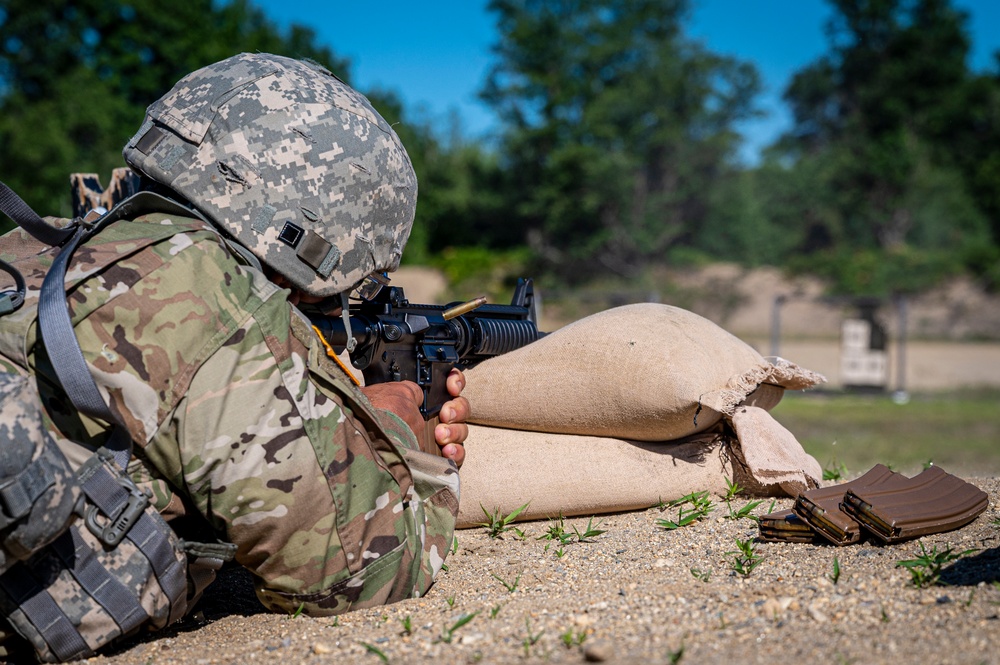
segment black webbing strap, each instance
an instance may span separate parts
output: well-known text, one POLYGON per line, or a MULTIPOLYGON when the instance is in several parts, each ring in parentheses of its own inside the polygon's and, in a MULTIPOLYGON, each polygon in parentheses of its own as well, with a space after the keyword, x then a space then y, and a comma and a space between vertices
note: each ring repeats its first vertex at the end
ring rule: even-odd
POLYGON ((46 244, 54 246, 58 245, 65 241, 72 233, 72 228, 61 228, 50 225, 36 213, 15 193, 5 184, 0 181, 0 210, 6 214, 18 225, 38 240, 46 244))
POLYGON ((76 628, 52 597, 42 588, 26 564, 18 563, 0 577, 0 582, 14 605, 18 606, 39 632, 55 656, 61 661, 67 661, 89 656, 93 653, 76 628))
POLYGON ((87 365, 80 347, 70 318, 65 291, 65 276, 69 262, 77 246, 89 235, 90 229, 81 225, 62 249, 47 273, 41 288, 38 309, 38 325, 53 368, 67 396, 78 411, 112 425, 112 435, 105 445, 114 455, 116 461, 122 469, 126 469, 131 453, 132 438, 124 432, 124 428, 101 395, 87 365))

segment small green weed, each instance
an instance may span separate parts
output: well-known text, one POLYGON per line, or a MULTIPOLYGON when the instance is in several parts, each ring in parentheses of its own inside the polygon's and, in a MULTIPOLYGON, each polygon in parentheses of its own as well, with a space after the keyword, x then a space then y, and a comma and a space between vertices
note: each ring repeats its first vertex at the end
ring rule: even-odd
POLYGON ((838 558, 834 555, 832 563, 832 572, 826 577, 835 585, 839 582, 841 571, 839 562, 838 558))
POLYGON ((293 619, 299 618, 303 614, 304 610, 304 601, 297 608, 294 613, 289 616, 293 619))
POLYGON ((727 490, 723 500, 727 507, 728 514, 726 517, 731 520, 736 520, 744 518, 748 518, 756 521, 756 517, 751 514, 753 510, 763 502, 763 500, 752 501, 748 503, 742 508, 735 510, 732 508, 731 501, 738 495, 742 493, 745 489, 729 478, 725 478, 727 486, 727 490))
POLYGON ((927 459, 923 464, 921 469, 926 470, 934 466, 934 464, 933 459, 927 459))
POLYGON ((450 608, 454 608, 456 598, 454 594, 451 596, 446 598, 446 602, 450 608))
POLYGON ((848 469, 844 464, 833 459, 829 467, 823 469, 822 480, 831 480, 835 481, 844 480, 848 474, 848 469))
POLYGON ((577 538, 577 543, 590 542, 590 539, 599 536, 607 531, 599 528, 602 524, 600 520, 595 526, 593 517, 591 517, 586 528, 582 533, 573 525, 573 531, 577 538))
POLYGON ((513 582, 508 582, 502 578, 495 574, 491 573, 491 576, 500 581, 503 586, 507 589, 509 593, 513 593, 517 590, 519 583, 521 572, 516 576, 513 582))
POLYGON ((676 520, 658 519, 656 525, 666 530, 674 530, 694 523, 702 519, 714 510, 715 506, 708 497, 708 491, 701 491, 688 494, 668 504, 668 508, 678 507, 678 515, 676 520), (692 508, 685 508, 689 503, 692 508))
POLYGON ((485 527, 490 538, 501 538, 502 534, 513 529, 510 525, 528 506, 530 502, 524 504, 505 516, 500 512, 499 508, 495 508, 493 513, 489 512, 481 505, 486 521, 477 525, 485 527))
POLYGON ((928 552, 922 541, 920 545, 921 551, 920 555, 912 559, 897 561, 896 567, 906 568, 911 576, 911 583, 917 588, 922 588, 940 584, 940 576, 944 565, 960 558, 977 550, 970 549, 956 554, 950 546, 939 552, 936 545, 928 552))
POLYGON ((763 500, 756 500, 749 502, 741 508, 734 510, 731 505, 727 502, 728 513, 725 518, 732 520, 736 520, 746 518, 754 521, 758 520, 756 516, 752 514, 753 510, 763 503, 763 500))
POLYGON ((741 540, 738 538, 734 538, 737 546, 737 550, 726 552, 725 555, 733 557, 729 567, 735 572, 745 578, 749 576, 754 569, 763 561, 764 557, 756 553, 752 539, 741 540))
POLYGON ((676 665, 681 662, 685 651, 685 647, 683 643, 677 649, 668 651, 667 656, 667 661, 672 665, 676 665))
POLYGON ((377 656, 383 663, 388 663, 389 660, 385 653, 378 648, 371 644, 366 642, 359 642, 368 652, 377 656))
POLYGON ((727 486, 727 490, 723 500, 727 503, 733 499, 739 494, 743 492, 744 488, 738 485, 735 481, 731 481, 729 478, 725 478, 727 486))
POLYGON ((549 519, 549 525, 545 532, 536 539, 540 540, 556 541, 561 545, 567 544, 571 541, 572 537, 565 529, 564 519, 560 512, 558 519, 549 519))
POLYGON ((489 618, 494 620, 502 608, 502 604, 497 604, 490 609, 489 618))
POLYGON ((478 614, 478 610, 477 612, 463 614, 449 627, 444 630, 439 638, 435 642, 451 643, 453 639, 455 631, 467 624, 478 614))
POLYGON ((571 627, 559 636, 564 645, 567 649, 580 646, 583 644, 587 637, 585 629, 577 631, 571 627))
POLYGON ((401 619, 400 620, 402 626, 404 635, 412 635, 412 619, 410 615, 408 615, 401 619))
POLYGON ((530 658, 530 650, 539 640, 544 633, 544 629, 533 635, 530 623, 530 619, 526 616, 525 621, 527 634, 522 643, 526 658, 530 658))
POLYGON ((708 583, 710 581, 711 571, 707 570, 703 571, 697 568, 689 568, 691 574, 695 579, 704 583, 708 583))

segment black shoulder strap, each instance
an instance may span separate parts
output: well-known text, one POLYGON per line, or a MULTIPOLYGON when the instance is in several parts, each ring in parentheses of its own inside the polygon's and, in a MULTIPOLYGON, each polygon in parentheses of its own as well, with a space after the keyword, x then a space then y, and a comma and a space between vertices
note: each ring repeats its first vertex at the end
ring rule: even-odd
MULTIPOLYGON (((106 445, 112 452, 117 462, 124 470, 131 455, 131 440, 120 421, 104 400, 87 366, 72 326, 65 295, 65 277, 69 262, 78 245, 98 228, 95 224, 87 224, 80 220, 62 229, 47 223, 5 184, 0 183, 0 209, 16 223, 41 242, 55 246, 62 245, 59 254, 46 275, 40 293, 38 315, 40 332, 58 379, 74 407, 82 413, 112 425, 112 433, 106 445)), ((22 289, 23 281, 18 274, 14 279, 22 289)), ((12 275, 18 271, 8 266, 12 275)))
POLYGON ((5 184, 0 181, 0 209, 12 219, 15 223, 41 242, 53 246, 59 245, 72 235, 72 227, 62 228, 56 227, 47 223, 36 213, 15 193, 5 184))
POLYGON ((42 338, 54 369, 65 392, 76 409, 93 418, 99 419, 113 426, 111 437, 104 445, 111 451, 120 467, 124 469, 130 459, 132 441, 118 417, 113 413, 101 394, 89 370, 76 337, 69 314, 65 290, 65 277, 69 262, 77 246, 90 235, 91 228, 79 224, 74 234, 63 247, 47 273, 42 285, 39 298, 38 323, 42 338))

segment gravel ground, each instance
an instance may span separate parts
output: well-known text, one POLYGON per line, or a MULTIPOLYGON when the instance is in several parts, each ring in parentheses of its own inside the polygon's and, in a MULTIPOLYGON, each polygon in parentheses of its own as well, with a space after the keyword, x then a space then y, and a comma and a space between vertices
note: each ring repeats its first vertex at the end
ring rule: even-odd
MULTIPOLYGON (((561 547, 541 538, 553 523, 531 522, 518 525, 524 536, 512 531, 492 540, 483 529, 461 530, 448 569, 425 597, 330 619, 257 614, 245 575, 234 570, 214 584, 199 613, 175 629, 149 636, 114 655, 92 659, 92 663, 182 664, 383 662, 402 663, 612 662, 869 663, 889 662, 1000 663, 1000 584, 1000 529, 997 525, 1000 478, 971 480, 991 495, 988 511, 962 529, 888 547, 867 542, 843 548, 810 544, 753 543, 762 560, 746 579, 731 570, 735 539, 753 539, 758 531, 753 521, 724 519, 724 504, 703 521, 671 532, 657 527, 657 520, 676 517, 676 511, 649 510, 594 519, 604 534, 561 547), (950 585, 916 589, 898 561, 918 556, 920 541, 929 549, 977 550, 944 567, 941 578, 950 585), (834 559, 839 563, 839 578, 834 582, 834 559)), ((590 519, 565 519, 566 530, 586 532, 590 519)), ((754 511, 761 515, 771 506, 770 498, 754 511)), ((790 507, 789 499, 775 502, 775 509, 790 507)), ((733 508, 743 507, 747 499, 736 499, 733 508)))

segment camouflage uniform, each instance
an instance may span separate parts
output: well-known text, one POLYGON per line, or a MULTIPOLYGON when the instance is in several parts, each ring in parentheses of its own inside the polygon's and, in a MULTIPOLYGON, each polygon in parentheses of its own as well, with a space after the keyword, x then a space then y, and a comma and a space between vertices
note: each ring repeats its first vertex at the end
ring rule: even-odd
MULTIPOLYGON (((191 512, 205 517, 219 538, 237 544, 236 560, 256 574, 259 599, 273 610, 331 614, 420 595, 430 586, 449 549, 458 503, 458 477, 452 461, 418 452, 412 432, 396 415, 374 408, 324 352, 305 319, 261 272, 238 262, 216 230, 203 221, 154 212, 114 223, 77 250, 67 276, 68 299, 76 334, 99 389, 130 431, 138 447, 130 471, 139 484, 152 491, 158 508, 169 519, 191 512)), ((0 319, 0 368, 9 373, 33 372, 55 437, 70 460, 78 463, 87 452, 75 442, 100 443, 104 427, 76 413, 54 385, 54 371, 37 337, 37 297, 42 278, 57 252, 16 229, 0 239, 0 257, 16 265, 29 284, 25 306, 0 319)))

